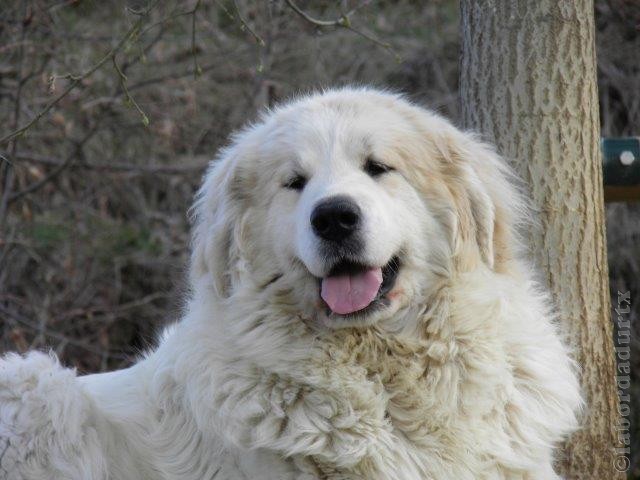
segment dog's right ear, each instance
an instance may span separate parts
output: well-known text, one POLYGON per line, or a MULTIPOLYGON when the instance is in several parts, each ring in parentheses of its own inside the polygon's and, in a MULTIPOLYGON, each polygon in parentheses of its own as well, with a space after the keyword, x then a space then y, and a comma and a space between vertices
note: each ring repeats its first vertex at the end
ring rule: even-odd
POLYGON ((193 287, 204 282, 211 285, 219 298, 227 298, 230 294, 233 281, 233 271, 240 254, 234 246, 233 237, 239 213, 237 202, 233 202, 232 193, 236 167, 233 155, 225 151, 210 166, 205 176, 203 184, 197 194, 191 213, 193 228, 190 274, 191 283, 193 287))

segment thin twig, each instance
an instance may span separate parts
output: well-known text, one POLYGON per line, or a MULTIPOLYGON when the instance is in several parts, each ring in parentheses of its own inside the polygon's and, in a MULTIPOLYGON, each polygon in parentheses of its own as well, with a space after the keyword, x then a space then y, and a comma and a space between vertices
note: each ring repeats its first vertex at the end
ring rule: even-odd
POLYGON ((181 17, 186 16, 192 15, 194 13, 194 9, 189 9, 191 10, 179 11, 167 16, 160 19, 150 24, 140 31, 140 36, 142 36, 148 32, 156 27, 166 25, 169 21, 174 20, 181 17))
POLYGON ((77 308, 64 312, 55 318, 56 323, 64 322, 70 319, 90 315, 114 315, 121 314, 126 311, 138 308, 160 300, 165 300, 169 298, 169 294, 161 292, 156 292, 147 295, 139 299, 117 305, 111 308, 99 306, 97 306, 86 308, 77 308))
POLYGON ((127 77, 120 68, 117 63, 115 53, 112 57, 114 68, 117 73, 119 77, 121 87, 125 96, 125 106, 133 106, 138 112, 141 116, 142 122, 145 126, 149 126, 149 120, 146 114, 132 96, 129 91, 127 85, 127 77))
POLYGON ((347 27, 350 23, 348 14, 344 14, 337 19, 333 20, 325 20, 317 19, 308 14, 299 7, 291 0, 285 0, 288 6, 296 12, 300 16, 308 22, 317 26, 324 27, 334 27, 338 26, 343 27, 347 27))
MULTIPOLYGON (((126 59, 122 65, 120 65, 121 70, 125 73, 127 72, 129 68, 135 65, 140 61, 145 62, 147 53, 161 40, 164 35, 166 31, 166 25, 163 25, 154 38, 142 49, 138 55, 130 59, 126 59)), ((142 32, 138 35, 139 39, 142 35, 142 32)))
POLYGON ((196 17, 197 11, 200 5, 200 0, 197 0, 192 12, 192 26, 191 47, 193 59, 194 71, 194 78, 198 78, 202 74, 202 70, 199 64, 197 59, 196 38, 196 17))
POLYGON ((401 57, 395 50, 392 45, 377 38, 365 32, 355 28, 352 24, 350 18, 353 13, 360 7, 355 8, 346 13, 342 14, 339 18, 331 20, 324 20, 313 17, 300 8, 293 0, 285 0, 285 3, 297 14, 309 23, 319 27, 339 27, 347 29, 360 36, 383 48, 394 55, 397 61, 401 61, 401 57))
MULTIPOLYGON (((0 230, 3 229, 6 217, 8 207, 10 203, 10 197, 13 189, 15 173, 13 164, 9 161, 0 165, 0 173, 3 169, 5 173, 3 180, 3 191, 0 200, 0 230)), ((26 35, 26 26, 23 21, 22 25, 20 46, 18 56, 18 69, 19 79, 14 103, 13 122, 12 128, 16 129, 20 121, 22 90, 26 80, 22 77, 24 62, 24 42, 26 35)), ((10 158, 16 154, 17 150, 18 138, 13 139, 9 155, 10 158)))
MULTIPOLYGON (((247 31, 253 36, 256 41, 260 46, 264 46, 265 44, 264 40, 253 29, 244 18, 241 13, 240 9, 236 1, 236 0, 233 1, 237 15, 237 19, 240 23, 240 29, 243 31, 247 31)), ((223 11, 230 19, 235 21, 236 17, 228 10, 224 4, 220 2, 216 2, 223 11)))
POLYGON ((84 145, 98 130, 98 124, 96 124, 76 145, 72 153, 63 161, 44 177, 28 186, 22 190, 10 195, 8 201, 9 204, 26 195, 36 191, 59 175, 63 170, 69 166, 82 149, 84 145))
MULTIPOLYGON (((175 71, 162 75, 142 80, 129 86, 129 91, 133 91, 154 84, 162 82, 166 80, 174 80, 188 77, 195 74, 195 70, 189 69, 183 71, 175 71)), ((239 81, 237 80, 247 73, 239 70, 232 70, 230 73, 225 71, 223 76, 222 73, 214 79, 222 81, 239 81)), ((209 72, 216 69, 220 70, 221 64, 219 61, 208 65, 201 66, 201 73, 209 72)))
POLYGON ((6 135, 0 139, 0 145, 6 143, 14 138, 22 135, 30 128, 34 125, 56 105, 78 86, 82 81, 90 76, 98 70, 125 46, 129 40, 135 36, 151 11, 155 7, 159 0, 154 0, 150 6, 143 12, 134 24, 117 44, 95 64, 83 73, 79 75, 68 74, 63 77, 70 79, 70 83, 62 93, 52 100, 38 113, 31 120, 21 127, 6 135))
MULTIPOLYGON (((14 321, 34 331, 40 332, 44 335, 58 340, 67 342, 72 345, 93 353, 99 355, 103 354, 104 350, 93 346, 84 342, 68 337, 65 335, 37 324, 26 318, 4 307, 0 303, 0 312, 10 318, 14 321)), ((130 355, 112 350, 108 350, 107 353, 111 358, 122 359, 130 359, 130 355)))
POLYGON ((261 46, 265 46, 265 42, 261 37, 249 24, 244 18, 238 5, 236 0, 232 0, 237 13, 238 19, 241 23, 243 31, 245 28, 255 39, 257 43, 261 46))

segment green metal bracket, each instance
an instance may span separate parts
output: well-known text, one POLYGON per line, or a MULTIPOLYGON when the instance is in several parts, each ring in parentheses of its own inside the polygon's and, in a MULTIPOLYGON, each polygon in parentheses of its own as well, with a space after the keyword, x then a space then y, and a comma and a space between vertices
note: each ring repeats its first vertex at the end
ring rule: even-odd
POLYGON ((640 137, 629 137, 627 138, 603 138, 601 141, 601 147, 603 155, 603 173, 605 186, 640 186, 640 137))

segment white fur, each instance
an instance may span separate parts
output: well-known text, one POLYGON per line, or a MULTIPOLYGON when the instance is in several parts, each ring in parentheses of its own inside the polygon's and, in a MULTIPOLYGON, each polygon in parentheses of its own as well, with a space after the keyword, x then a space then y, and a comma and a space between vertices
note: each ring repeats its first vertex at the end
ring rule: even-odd
POLYGON ((575 368, 560 337, 547 294, 541 290, 517 244, 514 225, 528 216, 505 167, 490 148, 438 117, 392 94, 364 89, 342 89, 302 98, 265 115, 261 121, 239 133, 211 166, 196 202, 190 297, 184 318, 165 332, 158 348, 127 370, 79 377, 46 354, 6 355, 0 362, 0 477, 10 479, 340 479, 554 479, 554 449, 576 426, 581 401, 575 368), (395 253, 402 257, 402 268, 386 308, 346 320, 327 313, 318 296, 318 280, 331 268, 309 226, 309 215, 317 201, 335 194, 351 195, 363 211, 365 247, 359 261, 382 267, 395 253), (396 170, 372 179, 361 168, 370 154, 396 170), (309 178, 303 192, 282 187, 295 171, 309 178))

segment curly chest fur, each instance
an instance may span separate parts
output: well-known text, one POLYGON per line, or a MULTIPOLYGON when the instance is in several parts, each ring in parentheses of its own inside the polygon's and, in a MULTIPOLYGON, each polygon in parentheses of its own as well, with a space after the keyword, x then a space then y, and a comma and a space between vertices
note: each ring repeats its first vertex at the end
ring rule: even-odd
MULTIPOLYGON (((330 458, 316 457, 316 464, 327 478, 441 478, 441 470, 456 471, 464 479, 464 470, 474 468, 476 472, 484 470, 477 463, 487 463, 491 453, 480 447, 479 435, 487 429, 484 423, 504 416, 509 378, 495 360, 502 353, 492 345, 485 347, 483 342, 467 343, 464 337, 447 339, 442 332, 425 333, 421 338, 403 339, 386 334, 377 329, 342 331, 326 343, 325 356, 317 367, 327 379, 326 395, 344 395, 345 407, 356 419, 350 426, 351 433, 364 439, 366 453, 354 464, 339 469, 330 458), (447 466, 450 459, 469 457, 457 466, 447 466), (483 372, 482 377, 474 378, 474 372, 483 372), (486 368, 486 364, 492 364, 493 374, 486 368)), ((509 368, 503 361, 504 371, 509 368)))

